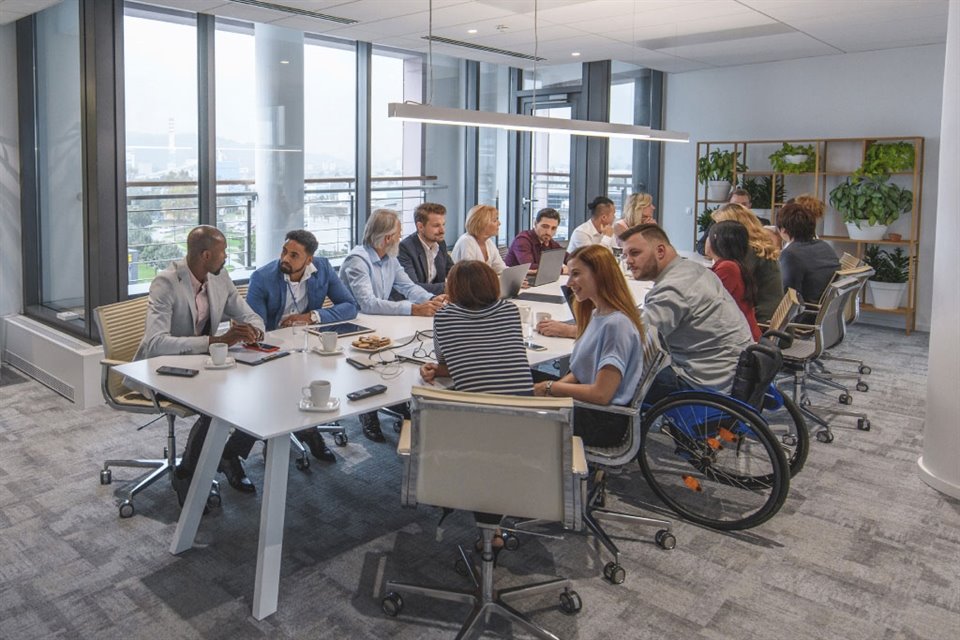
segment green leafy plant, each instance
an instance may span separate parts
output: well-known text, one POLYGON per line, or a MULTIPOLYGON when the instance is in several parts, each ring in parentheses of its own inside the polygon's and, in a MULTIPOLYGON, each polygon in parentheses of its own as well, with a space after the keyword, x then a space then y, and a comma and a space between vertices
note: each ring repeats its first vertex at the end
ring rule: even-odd
POLYGON ((698 228, 701 233, 705 233, 713 223, 711 215, 718 207, 708 208, 710 207, 704 209, 704 211, 700 213, 697 219, 698 228))
POLYGON ((901 214, 911 210, 913 202, 912 192, 884 179, 865 178, 857 180, 848 178, 830 192, 829 200, 832 207, 841 213, 843 222, 848 223, 875 225, 888 225, 897 220, 901 214))
POLYGON ((746 190, 750 195, 751 201, 754 208, 766 209, 771 208, 771 203, 781 203, 785 201, 785 190, 782 177, 777 175, 776 180, 770 176, 758 177, 747 177, 741 181, 740 187, 746 190), (776 193, 771 193, 772 188, 776 193))
POLYGON ((915 157, 915 149, 913 144, 908 142, 897 142, 893 143, 874 143, 868 147, 863 164, 853 175, 854 178, 866 177, 871 178, 886 178, 892 173, 908 171, 914 167, 915 157))
POLYGON ((699 158, 697 162, 697 175, 699 183, 705 183, 709 181, 722 181, 733 182, 734 172, 742 172, 746 170, 746 166, 742 163, 737 161, 738 154, 731 151, 726 151, 715 149, 709 155, 699 158))
POLYGON ((775 172, 789 174, 808 173, 814 171, 816 164, 816 156, 814 145, 799 145, 795 146, 784 141, 781 148, 769 156, 772 168, 775 172), (790 162, 786 156, 806 156, 804 160, 800 162, 790 162))
POLYGON ((891 252, 882 249, 876 245, 871 245, 866 250, 864 256, 864 262, 873 268, 876 274, 869 279, 877 282, 890 283, 908 283, 910 258, 904 252, 902 248, 898 248, 891 252))

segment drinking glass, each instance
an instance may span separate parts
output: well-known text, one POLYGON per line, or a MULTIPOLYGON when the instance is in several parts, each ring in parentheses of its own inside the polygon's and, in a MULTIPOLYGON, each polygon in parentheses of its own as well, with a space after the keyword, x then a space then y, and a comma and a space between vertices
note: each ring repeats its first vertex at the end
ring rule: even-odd
POLYGON ((309 348, 309 337, 310 335, 308 329, 309 323, 305 321, 296 321, 291 324, 293 329, 294 343, 296 346, 292 351, 301 352, 306 352, 309 348))
POLYGON ((520 306, 519 308, 522 327, 526 345, 531 345, 535 327, 534 324, 534 313, 532 308, 525 306, 520 306))

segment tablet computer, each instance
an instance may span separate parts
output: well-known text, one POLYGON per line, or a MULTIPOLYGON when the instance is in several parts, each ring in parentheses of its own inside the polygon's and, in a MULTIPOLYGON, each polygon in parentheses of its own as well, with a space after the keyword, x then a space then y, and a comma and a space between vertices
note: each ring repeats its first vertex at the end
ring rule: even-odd
POLYGON ((316 336, 324 332, 335 331, 341 337, 357 335, 373 332, 375 330, 352 322, 347 321, 323 325, 319 325, 309 328, 308 331, 316 336))

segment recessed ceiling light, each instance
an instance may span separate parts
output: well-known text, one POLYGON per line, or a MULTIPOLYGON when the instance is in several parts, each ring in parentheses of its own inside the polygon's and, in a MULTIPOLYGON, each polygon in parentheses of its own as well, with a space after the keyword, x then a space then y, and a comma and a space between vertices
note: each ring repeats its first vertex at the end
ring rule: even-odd
POLYGON ((476 29, 470 29, 466 32, 469 34, 474 34, 478 33, 478 30, 476 29))
POLYGON ((287 60, 280 60, 280 64, 289 64, 289 61, 287 60))
POLYGON ((579 52, 573 52, 570 54, 574 57, 578 57, 582 54, 579 52))

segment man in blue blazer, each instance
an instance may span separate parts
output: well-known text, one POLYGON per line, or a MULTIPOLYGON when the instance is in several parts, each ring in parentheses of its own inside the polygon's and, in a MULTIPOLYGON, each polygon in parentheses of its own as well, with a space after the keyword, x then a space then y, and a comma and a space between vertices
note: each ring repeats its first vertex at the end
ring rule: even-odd
MULTIPOLYGON (((246 302, 264 321, 267 330, 288 327, 297 322, 320 324, 354 319, 359 311, 354 297, 337 275, 326 258, 313 256, 319 244, 314 234, 305 230, 293 230, 286 234, 280 258, 257 269, 250 277, 246 302), (333 303, 332 307, 322 308, 326 297, 333 303)), ((318 459, 334 462, 335 458, 316 429, 312 428, 297 432, 297 436, 309 447, 313 455, 318 459)))
POLYGON ((400 242, 398 260, 405 271, 413 281, 432 294, 439 295, 444 293, 446 276, 453 265, 453 261, 448 252, 445 242, 445 222, 446 210, 443 205, 435 203, 423 203, 415 209, 414 217, 417 231, 400 242))

